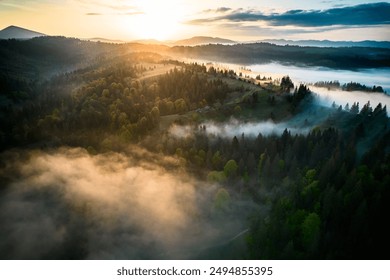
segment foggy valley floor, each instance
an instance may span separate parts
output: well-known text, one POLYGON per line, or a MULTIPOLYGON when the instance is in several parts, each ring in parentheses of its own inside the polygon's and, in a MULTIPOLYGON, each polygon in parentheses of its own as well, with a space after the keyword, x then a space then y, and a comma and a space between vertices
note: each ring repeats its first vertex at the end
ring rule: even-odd
POLYGON ((366 48, 354 48, 347 69, 340 69, 335 61, 347 51, 343 48, 309 48, 307 56, 287 56, 292 47, 253 44, 243 45, 236 56, 230 53, 240 46, 168 47, 137 44, 111 44, 89 42, 59 37, 45 37, 24 41, 0 40, 1 65, 0 70, 0 259, 388 259, 388 229, 383 226, 389 209, 390 190, 390 133, 387 107, 390 98, 385 92, 388 88, 386 50, 371 48, 371 58, 353 61, 355 53, 364 57, 366 48), (259 55, 256 61, 270 61, 280 50, 279 60, 288 64, 334 67, 334 80, 330 69, 325 78, 313 81, 293 73, 269 73, 266 65, 227 67, 221 65, 231 62, 245 65, 250 60, 248 48, 255 48, 260 53, 272 50, 269 58, 259 55), (339 71, 350 71, 351 67, 362 80, 338 82, 339 71), (215 53, 225 54, 229 61, 219 61, 215 53), (369 72, 384 84, 374 84, 369 72), (329 59, 308 61, 321 55, 329 59), (190 58, 196 61, 200 62, 183 62, 190 58))

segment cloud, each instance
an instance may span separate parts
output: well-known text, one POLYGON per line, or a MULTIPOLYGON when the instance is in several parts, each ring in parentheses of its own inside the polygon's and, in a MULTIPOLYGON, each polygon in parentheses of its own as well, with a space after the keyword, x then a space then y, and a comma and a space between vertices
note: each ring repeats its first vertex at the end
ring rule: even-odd
POLYGON ((7 2, 0 1, 0 5, 8 7, 22 10, 35 12, 39 10, 38 9, 31 7, 26 6, 26 5, 10 2, 7 1, 7 2))
MULTIPOLYGON (((344 107, 347 103, 350 107, 353 103, 358 102, 361 107, 369 101, 373 109, 380 103, 390 109, 390 98, 388 95, 380 93, 372 93, 357 91, 343 91, 339 89, 330 89, 322 88, 311 86, 311 88, 316 95, 317 99, 315 100, 320 104, 326 106, 331 107, 334 101, 338 106, 340 105, 344 107)), ((388 116, 390 113, 388 110, 388 116)))
POLYGON ((143 14, 143 12, 139 10, 139 8, 133 5, 124 4, 123 1, 111 1, 110 3, 106 2, 96 1, 76 0, 79 2, 85 5, 87 9, 94 10, 98 10, 99 12, 90 12, 85 14, 88 15, 92 16, 113 15, 134 15, 143 14), (104 12, 100 12, 101 10, 104 12))
POLYGON ((231 8, 227 7, 220 7, 216 9, 209 9, 202 11, 205 13, 224 13, 232 10, 231 8))
POLYGON ((221 13, 226 12, 231 10, 231 8, 225 7, 220 7, 216 9, 216 13, 217 12, 221 13))
POLYGON ((280 37, 287 38, 287 36, 291 36, 293 34, 308 34, 321 32, 329 30, 334 30, 336 27, 330 28, 331 27, 321 28, 307 28, 302 27, 291 29, 292 28, 287 29, 282 27, 259 26, 252 23, 247 24, 245 23, 235 23, 229 22, 231 23, 222 23, 218 25, 221 29, 228 30, 228 35, 239 36, 259 36, 267 38, 268 37, 280 37))
POLYGON ((292 10, 282 13, 265 14, 261 12, 252 10, 243 11, 237 10, 225 15, 211 18, 194 19, 186 23, 191 24, 205 24, 213 22, 217 23, 222 22, 265 22, 269 25, 274 26, 285 26, 287 25, 303 27, 314 27, 339 26, 373 25, 390 24, 390 3, 381 2, 381 3, 364 4, 360 5, 339 8, 335 8, 324 10, 292 10))
POLYGON ((90 12, 92 13, 87 13, 84 15, 91 16, 97 16, 112 15, 129 16, 137 15, 141 14, 145 14, 142 12, 132 12, 116 13, 100 13, 90 12))
POLYGON ((176 259, 195 258, 201 250, 223 240, 228 240, 242 230, 242 217, 237 209, 231 212, 236 216, 209 219, 217 187, 203 182, 198 182, 184 172, 177 159, 152 154, 134 147, 131 156, 114 153, 92 156, 82 149, 70 149, 62 148, 48 153, 40 151, 10 151, 0 154, 0 177, 2 184, 0 190, 0 259, 176 259))
POLYGON ((113 0, 109 1, 105 0, 72 0, 78 3, 83 4, 90 7, 92 6, 96 7, 109 8, 115 10, 121 10, 119 11, 136 9, 138 8, 134 5, 130 5, 125 2, 126 1, 120 0, 113 0))

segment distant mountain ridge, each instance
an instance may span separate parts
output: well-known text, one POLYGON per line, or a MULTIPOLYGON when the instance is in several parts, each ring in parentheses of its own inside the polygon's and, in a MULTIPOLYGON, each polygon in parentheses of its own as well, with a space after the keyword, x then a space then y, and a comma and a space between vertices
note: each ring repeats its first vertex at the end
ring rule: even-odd
POLYGON ((20 27, 11 25, 7 27, 0 31, 0 39, 30 39, 35 37, 46 36, 46 34, 45 34, 27 29, 20 27))
POLYGON ((115 40, 104 38, 99 37, 95 37, 93 38, 88 38, 83 40, 85 40, 94 42, 109 43, 119 44, 126 43, 126 41, 121 40, 117 40, 113 39, 115 40))
POLYGON ((365 68, 373 68, 390 67, 390 48, 354 47, 314 47, 291 45, 285 45, 283 46, 264 42, 258 43, 235 44, 229 45, 203 45, 194 47, 190 46, 178 46, 172 47, 169 51, 172 55, 185 58, 199 59, 244 65, 265 64, 275 62, 289 65, 310 66, 314 67, 318 66, 339 69, 349 70, 365 68))
POLYGON ((222 38, 214 37, 201 36, 198 36, 187 39, 181 40, 174 42, 171 43, 171 45, 180 46, 192 46, 210 44, 235 44, 238 42, 231 40, 222 38))
POLYGON ((165 41, 161 41, 154 39, 139 39, 141 40, 135 40, 130 42, 132 43, 136 43, 148 45, 169 45, 170 43, 165 41))
POLYGON ((216 37, 200 36, 196 36, 194 37, 175 41, 173 40, 161 41, 154 39, 144 39, 129 41, 132 43, 136 43, 148 45, 156 45, 177 46, 195 46, 213 44, 225 44, 223 45, 232 44, 237 44, 238 42, 232 40, 221 38, 216 37))
MULTIPOLYGON (((136 43, 148 45, 184 46, 196 46, 214 44, 231 45, 235 44, 266 43, 283 46, 290 45, 294 46, 315 47, 359 47, 382 48, 390 49, 390 41, 375 41, 371 40, 359 41, 342 41, 320 40, 297 40, 275 39, 265 39, 249 41, 235 41, 228 39, 216 37, 202 36, 195 36, 195 37, 174 41, 161 41, 153 39, 130 41, 132 43, 136 43)), ((0 30, 0 39, 21 39, 25 40, 48 35, 21 27, 12 25, 0 30)), ((120 40, 101 38, 90 38, 85 40, 96 42, 122 44, 130 42, 126 40, 120 40)))
POLYGON ((371 40, 359 41, 341 41, 319 40, 295 40, 297 41, 292 40, 278 39, 267 39, 265 40, 255 41, 258 42, 264 42, 273 44, 278 45, 295 45, 299 46, 318 47, 362 47, 385 48, 390 48, 390 41, 375 41, 371 40))

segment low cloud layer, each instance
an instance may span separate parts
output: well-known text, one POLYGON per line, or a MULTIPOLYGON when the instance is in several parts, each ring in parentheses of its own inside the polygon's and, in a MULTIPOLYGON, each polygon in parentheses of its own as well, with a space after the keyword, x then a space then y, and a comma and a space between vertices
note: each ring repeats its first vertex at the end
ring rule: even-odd
POLYGON ((279 123, 275 123, 271 120, 258 122, 243 122, 232 118, 230 121, 221 123, 213 122, 205 122, 196 127, 188 125, 184 126, 176 125, 171 126, 170 131, 171 134, 177 137, 187 137, 193 135, 196 131, 207 134, 212 137, 221 137, 232 138, 235 136, 239 137, 243 134, 248 137, 257 137, 260 133, 264 136, 276 135, 281 136, 286 128, 292 134, 307 134, 312 127, 307 123, 305 126, 305 121, 302 116, 298 116, 287 123, 285 122, 279 123))
POLYGON ((371 107, 375 108, 380 102, 382 106, 387 106, 387 110, 388 116, 390 113, 390 96, 382 93, 377 93, 357 91, 343 91, 339 89, 330 89, 322 88, 311 86, 312 91, 317 95, 317 102, 322 105, 330 107, 334 101, 336 105, 344 107, 347 103, 350 107, 353 103, 358 102, 360 106, 360 110, 367 102, 370 102, 371 107))
POLYGON ((348 103, 349 108, 354 103, 359 103, 360 109, 369 101, 372 108, 375 108, 380 102, 382 106, 387 106, 387 113, 390 114, 390 96, 382 93, 373 93, 357 91, 344 91, 336 89, 329 89, 316 87, 312 86, 311 89, 313 93, 313 106, 306 106, 302 112, 285 122, 276 123, 271 120, 265 121, 251 121, 245 122, 233 118, 225 122, 217 122, 209 121, 201 123, 198 125, 172 125, 169 130, 169 133, 174 136, 180 138, 192 137, 196 133, 203 133, 207 135, 211 138, 216 137, 221 137, 231 139, 235 136, 239 137, 244 134, 247 137, 256 137, 260 134, 264 136, 270 136, 272 135, 281 136, 286 129, 293 135, 306 135, 315 127, 320 124, 328 118, 330 111, 320 107, 331 107, 335 104, 344 108, 348 103))
POLYGON ((234 219, 227 222, 207 220, 217 187, 197 182, 186 175, 172 158, 159 159, 159 165, 152 163, 157 159, 139 160, 139 157, 146 159, 147 153, 138 153, 134 158, 114 153, 106 155, 91 156, 81 149, 62 149, 51 153, 11 151, 1 155, 0 177, 2 182, 0 197, 0 259, 84 259, 155 259, 196 258, 197 254, 217 241, 227 240, 239 232, 240 228, 239 221, 234 219), (158 166, 171 166, 173 171, 169 172, 158 166))

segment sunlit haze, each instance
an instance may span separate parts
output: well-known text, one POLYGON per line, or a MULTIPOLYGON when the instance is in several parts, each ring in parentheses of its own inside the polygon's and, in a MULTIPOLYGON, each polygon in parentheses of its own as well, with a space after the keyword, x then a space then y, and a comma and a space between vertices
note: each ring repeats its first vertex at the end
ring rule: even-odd
POLYGON ((246 41, 275 38, 293 39, 344 40, 358 41, 363 40, 390 40, 389 15, 390 1, 354 1, 350 0, 342 1, 324 1, 320 0, 290 1, 285 0, 267 1, 258 1, 250 0, 234 1, 230 0, 222 1, 171 0, 165 1, 150 0, 146 1, 134 0, 90 0, 0 0, 0 30, 12 24, 50 35, 62 35, 70 37, 89 38, 97 37, 122 40, 144 39, 173 40, 202 35, 246 41))

